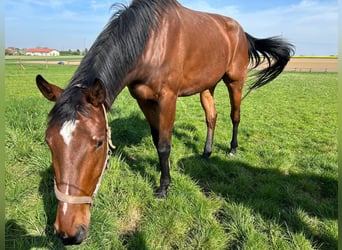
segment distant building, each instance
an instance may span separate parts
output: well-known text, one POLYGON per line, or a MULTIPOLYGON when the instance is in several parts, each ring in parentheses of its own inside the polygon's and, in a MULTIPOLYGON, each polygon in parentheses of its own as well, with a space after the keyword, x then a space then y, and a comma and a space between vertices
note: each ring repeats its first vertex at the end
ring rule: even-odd
POLYGON ((9 47, 5 49, 5 55, 17 55, 20 53, 18 51, 20 50, 13 47, 9 47))
POLYGON ((46 48, 30 48, 25 50, 25 55, 30 56, 60 56, 60 52, 54 49, 46 48))

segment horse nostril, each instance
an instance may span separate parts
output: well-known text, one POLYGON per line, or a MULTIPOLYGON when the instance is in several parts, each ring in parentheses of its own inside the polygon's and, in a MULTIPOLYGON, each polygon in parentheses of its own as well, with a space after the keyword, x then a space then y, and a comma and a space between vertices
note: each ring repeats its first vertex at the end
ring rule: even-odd
POLYGON ((86 226, 82 225, 79 225, 75 237, 75 244, 79 244, 84 241, 84 240, 87 236, 87 230, 86 226))
POLYGON ((56 232, 55 235, 61 240, 64 245, 69 245, 73 244, 72 241, 73 241, 71 237, 70 239, 67 234, 63 233, 56 232))

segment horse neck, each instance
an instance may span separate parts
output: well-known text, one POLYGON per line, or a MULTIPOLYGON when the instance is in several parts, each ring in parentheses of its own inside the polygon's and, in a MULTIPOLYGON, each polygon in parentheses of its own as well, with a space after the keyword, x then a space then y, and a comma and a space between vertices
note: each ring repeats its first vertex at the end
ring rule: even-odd
POLYGON ((86 57, 82 60, 80 65, 74 74, 68 86, 69 88, 76 86, 84 88, 88 88, 92 86, 96 82, 94 81, 100 80, 105 88, 106 92, 105 106, 108 108, 112 105, 116 98, 118 96, 125 86, 122 83, 122 81, 117 80, 115 76, 117 76, 112 72, 116 69, 114 64, 108 65, 103 65, 96 62, 100 59, 95 57, 88 58, 86 57), (101 67, 96 67, 93 65, 101 65, 101 67))

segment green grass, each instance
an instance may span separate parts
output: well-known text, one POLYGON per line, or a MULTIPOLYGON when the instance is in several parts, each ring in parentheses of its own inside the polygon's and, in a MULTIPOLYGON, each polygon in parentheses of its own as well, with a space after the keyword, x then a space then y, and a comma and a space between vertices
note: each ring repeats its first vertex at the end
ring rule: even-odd
MULTIPOLYGON (((230 110, 227 92, 223 84, 218 85, 215 96, 218 118, 212 157, 207 161, 200 158, 204 143, 206 131, 203 112, 197 95, 179 99, 172 146, 171 160, 173 180, 168 197, 164 200, 156 200, 153 195, 159 181, 158 158, 152 143, 148 126, 136 103, 126 89, 121 93, 113 106, 109 117, 113 142, 118 147, 111 159, 111 165, 105 174, 104 179, 92 210, 91 226, 88 237, 82 245, 66 249, 337 249, 338 236, 337 229, 337 73, 295 73, 285 72, 271 84, 251 93, 243 102, 239 138, 240 146, 237 156, 232 158, 225 155, 231 137, 230 110)), ((52 235, 55 212, 57 202, 53 192, 53 175, 49 150, 44 141, 47 114, 53 105, 42 97, 35 85, 35 75, 39 73, 52 82, 65 86, 76 67, 66 66, 29 66, 23 71, 14 65, 6 65, 6 151, 7 155, 5 184, 6 208, 6 249, 65 249, 63 245, 52 235)))

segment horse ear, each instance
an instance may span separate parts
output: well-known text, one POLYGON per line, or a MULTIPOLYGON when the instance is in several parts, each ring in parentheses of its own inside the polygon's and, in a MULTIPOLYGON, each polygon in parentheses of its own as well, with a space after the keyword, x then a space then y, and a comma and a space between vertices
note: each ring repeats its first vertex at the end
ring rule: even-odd
POLYGON ((97 78, 94 82, 94 84, 90 87, 89 92, 88 101, 93 105, 96 107, 97 107, 105 102, 106 95, 106 91, 104 86, 102 82, 98 79, 97 78))
POLYGON ((36 78, 36 82, 37 86, 41 92, 48 100, 56 102, 55 101, 57 100, 64 90, 57 86, 49 83, 40 75, 37 75, 36 78))

